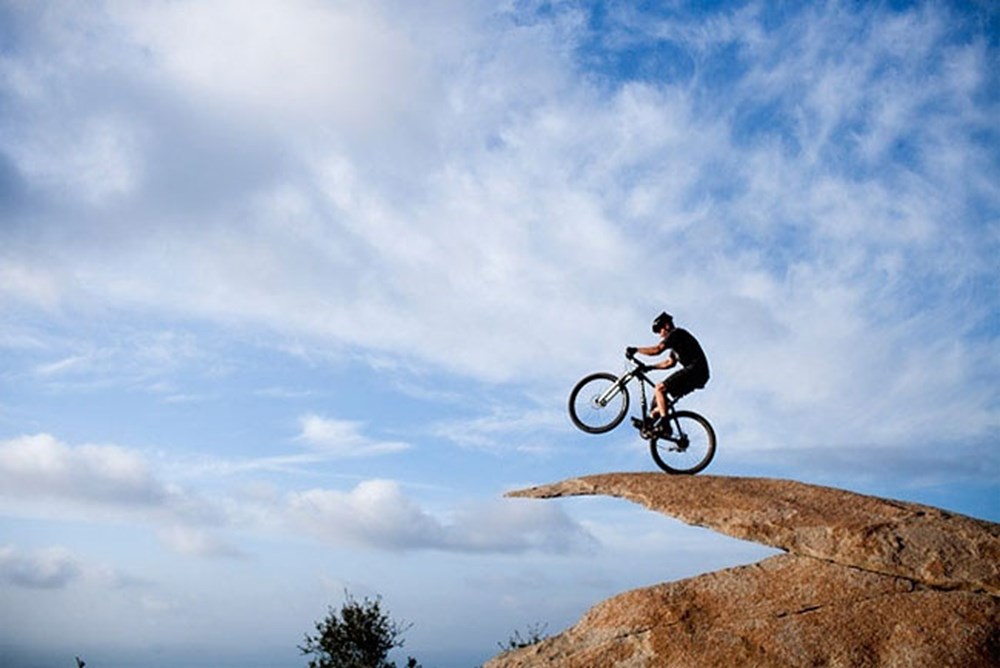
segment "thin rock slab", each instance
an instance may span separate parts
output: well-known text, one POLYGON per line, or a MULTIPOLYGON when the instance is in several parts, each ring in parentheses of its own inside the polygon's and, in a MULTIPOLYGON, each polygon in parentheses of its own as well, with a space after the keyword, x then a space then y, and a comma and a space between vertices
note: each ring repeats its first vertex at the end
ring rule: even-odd
POLYGON ((548 498, 584 495, 606 495, 626 499, 691 524, 802 555, 878 573, 903 577, 938 588, 988 592, 1000 596, 1000 525, 924 505, 887 499, 789 480, 715 476, 669 476, 659 473, 610 473, 583 477, 507 493, 513 497, 548 498))

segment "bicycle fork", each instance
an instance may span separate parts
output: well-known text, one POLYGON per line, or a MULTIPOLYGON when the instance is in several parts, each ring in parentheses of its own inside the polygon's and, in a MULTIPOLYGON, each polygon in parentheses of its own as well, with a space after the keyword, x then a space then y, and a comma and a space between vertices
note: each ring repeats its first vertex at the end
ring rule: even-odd
POLYGON ((632 379, 632 374, 627 374, 617 379, 606 391, 594 398, 599 406, 604 407, 619 394, 626 391, 626 385, 632 379))

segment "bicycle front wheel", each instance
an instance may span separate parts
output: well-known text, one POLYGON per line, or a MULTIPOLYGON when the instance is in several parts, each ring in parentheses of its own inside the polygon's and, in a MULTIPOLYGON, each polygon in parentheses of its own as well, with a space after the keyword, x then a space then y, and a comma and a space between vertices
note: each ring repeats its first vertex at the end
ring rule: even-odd
POLYGON ((573 424, 584 432, 596 434, 608 432, 618 426, 624 418, 629 408, 629 394, 625 388, 617 385, 618 378, 610 373, 600 372, 584 377, 572 390, 569 399, 569 413, 573 424))
POLYGON ((650 447, 652 458, 661 469, 672 474, 695 474, 706 468, 714 457, 716 446, 716 436, 711 424, 702 416, 690 411, 678 411, 671 417, 669 434, 650 439, 650 447))

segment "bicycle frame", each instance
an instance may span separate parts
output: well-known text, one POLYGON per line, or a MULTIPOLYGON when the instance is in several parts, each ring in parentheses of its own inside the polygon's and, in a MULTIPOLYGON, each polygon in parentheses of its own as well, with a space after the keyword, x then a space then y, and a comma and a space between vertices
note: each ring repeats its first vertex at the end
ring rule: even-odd
MULTIPOLYGON (((646 367, 632 358, 628 358, 634 367, 627 371, 614 382, 596 401, 603 407, 621 392, 627 392, 626 386, 635 378, 639 378, 641 417, 644 423, 649 414, 649 405, 646 394, 646 384, 655 387, 656 383, 645 374, 646 367)), ((678 419, 675 406, 677 400, 671 400, 668 394, 666 404, 666 424, 668 424, 666 439, 675 443, 677 448, 682 450, 687 448, 688 439, 678 419)), ((648 438, 647 434, 643 430, 643 438, 648 438)))
POLYGON ((597 398, 598 403, 602 406, 606 406, 615 396, 622 392, 626 392, 626 385, 635 378, 640 378, 640 395, 641 413, 644 419, 648 414, 648 405, 646 396, 645 383, 655 387, 655 383, 646 374, 642 365, 634 360, 629 360, 635 366, 617 379, 604 393, 597 398))

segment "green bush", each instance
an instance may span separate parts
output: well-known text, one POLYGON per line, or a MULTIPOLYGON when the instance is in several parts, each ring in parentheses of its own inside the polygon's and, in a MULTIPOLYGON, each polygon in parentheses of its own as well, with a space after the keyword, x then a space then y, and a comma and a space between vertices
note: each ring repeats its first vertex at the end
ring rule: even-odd
MULTIPOLYGON (((345 591, 345 601, 339 611, 330 606, 327 617, 315 624, 316 635, 305 634, 305 644, 299 647, 303 655, 313 655, 308 664, 309 668, 396 668, 395 663, 387 660, 388 653, 395 648, 403 646, 402 634, 413 625, 392 620, 382 608, 381 597, 377 597, 373 600, 366 598, 360 603, 345 591)), ((421 668, 416 660, 409 656, 405 668, 421 668)))

